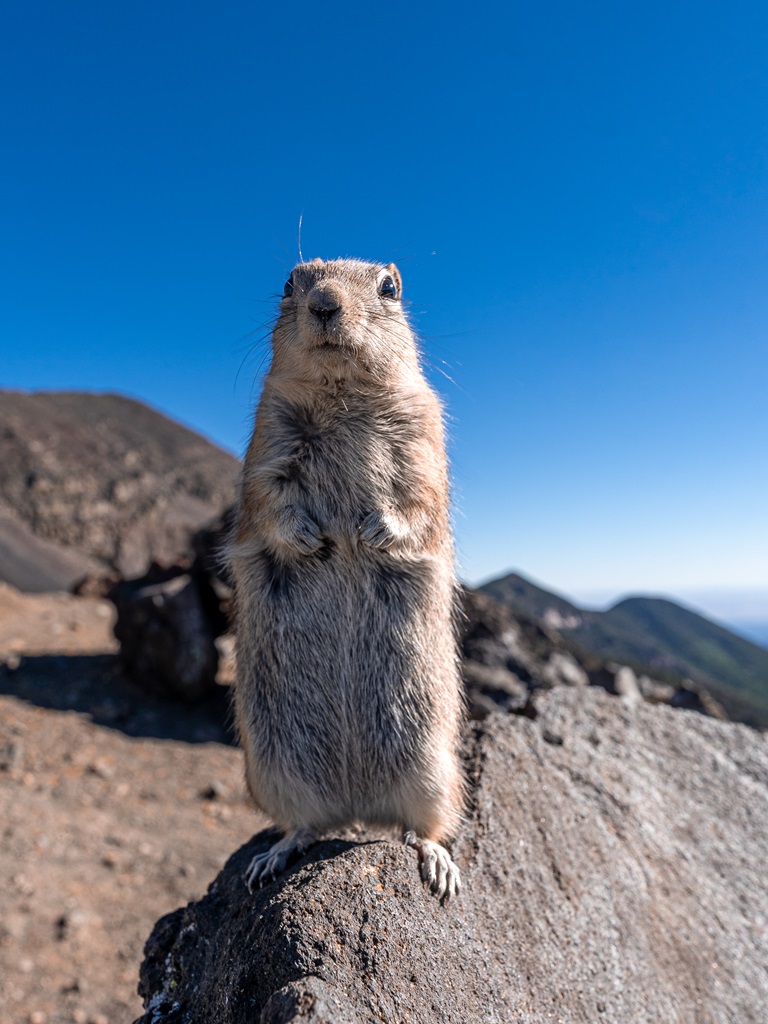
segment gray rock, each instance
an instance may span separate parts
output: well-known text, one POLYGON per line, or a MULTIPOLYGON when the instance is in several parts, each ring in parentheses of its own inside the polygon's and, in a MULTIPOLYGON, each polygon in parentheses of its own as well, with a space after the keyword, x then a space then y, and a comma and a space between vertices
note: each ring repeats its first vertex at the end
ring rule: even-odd
POLYGON ((652 678, 644 674, 638 677, 638 686, 643 697, 647 700, 656 703, 670 703, 675 692, 674 687, 669 684, 652 678))
POLYGON ((617 672, 614 681, 614 685, 616 694, 631 700, 637 700, 642 699, 642 695, 635 672, 629 666, 621 666, 617 672))
POLYGON ((529 701, 529 689, 513 672, 501 667, 493 667, 472 661, 465 661, 463 667, 469 717, 475 720, 480 720, 496 710, 518 713, 524 711, 529 701))
POLYGON ((119 583, 109 592, 117 611, 114 633, 120 644, 120 658, 128 674, 146 689, 194 702, 203 698, 215 685, 218 666, 218 652, 215 641, 216 633, 206 608, 207 602, 201 588, 208 589, 207 582, 176 569, 166 571, 158 570, 147 579, 119 583), (161 579, 153 580, 152 575, 159 575, 161 579))
POLYGON ((545 686, 553 687, 558 685, 575 686, 589 686, 589 677, 586 671, 581 667, 571 653, 555 650, 550 656, 539 673, 541 681, 545 686))
POLYGON ((670 703, 672 707, 695 711, 722 720, 727 720, 728 716, 724 707, 702 686, 690 679, 686 679, 683 685, 677 688, 670 699, 670 703))
POLYGON ((0 507, 0 580, 27 592, 66 591, 79 579, 95 570, 97 563, 82 552, 67 548, 53 541, 36 536, 31 527, 0 507))
POLYGON ((502 710, 520 711, 525 708, 529 694, 538 689, 560 685, 587 686, 590 678, 572 652, 566 649, 559 634, 512 611, 483 592, 465 588, 462 594, 464 618, 462 634, 462 650, 470 711, 473 717, 480 718, 492 706, 502 710))
MULTIPOLYGON (((643 698, 646 692, 658 694, 664 692, 659 689, 654 690, 646 684, 651 682, 644 677, 647 682, 642 688, 634 670, 628 666, 613 662, 609 662, 595 669, 589 673, 589 680, 592 685, 601 687, 611 694, 618 696, 622 696, 631 700, 638 700, 643 698)), ((671 697, 671 689, 668 696, 671 697)))
POLYGON ((443 906, 420 886, 414 852, 391 840, 354 843, 337 839, 317 844, 282 877, 251 897, 242 874, 251 857, 271 841, 263 832, 233 856, 203 899, 160 920, 147 945, 139 988, 148 1009, 141 1024, 160 1021, 281 1024, 288 1021, 369 1024, 375 1022, 585 1022, 705 1024, 764 1024, 768 999, 768 889, 764 856, 768 843, 768 746, 764 737, 748 728, 649 704, 617 700, 596 688, 569 687, 535 693, 528 716, 492 715, 474 727, 468 743, 467 771, 473 785, 466 826, 453 848, 465 882, 459 899, 443 906))

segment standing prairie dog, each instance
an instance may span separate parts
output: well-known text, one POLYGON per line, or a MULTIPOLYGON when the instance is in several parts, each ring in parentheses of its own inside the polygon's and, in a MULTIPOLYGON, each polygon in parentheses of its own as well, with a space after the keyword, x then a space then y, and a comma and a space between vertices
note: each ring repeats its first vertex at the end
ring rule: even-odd
POLYGON ((321 833, 354 822, 400 826, 422 861, 422 876, 440 897, 459 892, 459 871, 441 842, 456 833, 465 797, 456 754, 462 702, 453 618, 456 587, 449 513, 448 476, 440 403, 421 372, 415 340, 401 306, 401 280, 397 268, 353 260, 314 261, 297 265, 287 281, 272 339, 272 356, 244 465, 240 496, 229 554, 235 580, 237 619, 236 721, 245 755, 247 785, 254 801, 286 834, 265 853, 254 857, 246 873, 248 888, 281 872, 292 853, 304 850, 321 833))

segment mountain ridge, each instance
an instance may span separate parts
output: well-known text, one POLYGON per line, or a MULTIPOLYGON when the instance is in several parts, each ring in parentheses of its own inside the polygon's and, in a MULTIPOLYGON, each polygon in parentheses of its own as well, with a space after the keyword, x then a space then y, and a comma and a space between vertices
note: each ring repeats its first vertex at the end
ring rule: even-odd
POLYGON ((676 683, 689 679, 706 688, 726 709, 732 717, 762 728, 768 728, 768 650, 693 610, 668 598, 645 595, 627 596, 603 611, 584 609, 556 593, 551 593, 517 573, 511 573, 480 586, 482 590, 520 614, 527 614, 557 630, 578 648, 597 657, 627 664, 637 671, 676 683))
POLYGON ((62 589, 93 568, 117 570, 125 575, 143 573, 153 559, 171 560, 188 547, 190 537, 231 501, 240 464, 237 459, 196 432, 137 399, 116 393, 59 391, 31 392, 0 390, 0 577, 23 589, 62 589))

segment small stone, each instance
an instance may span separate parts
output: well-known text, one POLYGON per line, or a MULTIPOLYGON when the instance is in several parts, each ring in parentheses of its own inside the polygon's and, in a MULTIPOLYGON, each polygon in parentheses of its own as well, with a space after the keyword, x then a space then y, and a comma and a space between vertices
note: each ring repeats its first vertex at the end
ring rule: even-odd
POLYGON ((100 758, 88 764, 87 771, 103 779, 109 779, 114 776, 115 770, 113 766, 104 758, 100 758))
POLYGON ((615 693, 630 702, 635 703, 642 699, 642 695, 635 672, 629 666, 620 666, 615 675, 614 685, 615 693))
POLYGON ((29 1019, 29 1024, 47 1024, 48 1019, 47 1014, 42 1011, 34 1011, 29 1014, 28 1021, 29 1019))
POLYGON ((18 873, 12 877, 11 881, 17 889, 22 895, 29 896, 33 894, 35 890, 33 883, 29 880, 27 876, 22 873, 18 873))
POLYGON ((56 931, 55 936, 58 941, 62 941, 69 938, 72 932, 80 930, 88 926, 93 926, 99 919, 85 911, 76 907, 60 915, 55 922, 55 927, 56 931))
POLYGON ((200 797, 205 800, 213 800, 220 799, 226 795, 226 788, 219 780, 215 780, 200 791, 200 797))
POLYGON ((0 771, 11 771, 20 764, 22 757, 23 749, 20 743, 10 740, 0 745, 0 771))

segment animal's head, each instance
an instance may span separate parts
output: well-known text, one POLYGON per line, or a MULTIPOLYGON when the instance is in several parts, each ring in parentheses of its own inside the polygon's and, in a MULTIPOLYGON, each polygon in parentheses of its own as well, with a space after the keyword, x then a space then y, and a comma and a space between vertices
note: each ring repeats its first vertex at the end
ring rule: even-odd
POLYGON ((313 375, 317 372, 331 372, 336 375, 351 376, 361 372, 378 376, 400 370, 412 372, 417 363, 415 344, 402 307, 402 281, 395 264, 384 265, 354 260, 324 261, 317 259, 296 265, 286 282, 273 338, 275 361, 281 366, 313 375))

